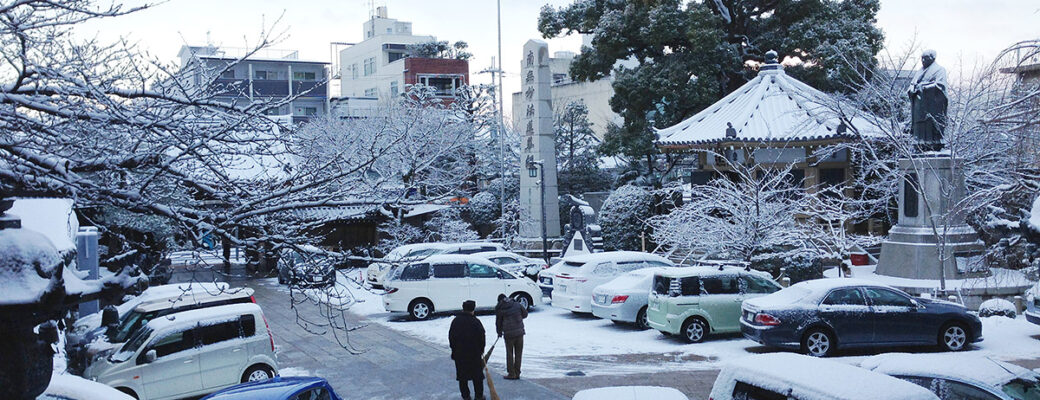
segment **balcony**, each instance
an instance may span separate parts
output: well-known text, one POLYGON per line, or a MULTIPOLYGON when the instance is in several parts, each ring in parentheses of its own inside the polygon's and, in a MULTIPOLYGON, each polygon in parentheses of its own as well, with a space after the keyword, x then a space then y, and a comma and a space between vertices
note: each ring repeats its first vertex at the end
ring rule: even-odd
MULTIPOLYGON (((327 98, 327 83, 315 81, 292 81, 293 89, 291 94, 289 90, 289 81, 285 80, 252 80, 252 95, 260 97, 287 97, 293 94, 298 94, 308 90, 311 91, 300 96, 302 98, 327 98)), ((242 79, 217 79, 215 83, 218 89, 220 95, 232 97, 247 97, 249 94, 249 89, 250 81, 242 79)))

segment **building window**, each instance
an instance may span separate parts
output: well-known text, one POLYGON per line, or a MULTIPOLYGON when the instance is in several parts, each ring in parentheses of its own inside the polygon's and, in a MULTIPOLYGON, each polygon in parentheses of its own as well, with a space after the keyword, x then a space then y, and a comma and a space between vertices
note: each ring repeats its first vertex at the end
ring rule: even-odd
POLYGON ((398 82, 397 81, 393 81, 391 82, 390 83, 390 93, 391 97, 395 97, 398 96, 399 92, 398 82))
POLYGON ((393 33, 393 29, 391 28, 386 28, 386 32, 387 34, 391 34, 393 33))
POLYGON ((376 68, 375 57, 369 58, 364 60, 364 76, 369 76, 375 73, 376 68))
POLYGON ((357 79, 359 75, 358 65, 355 63, 356 64, 352 64, 351 68, 352 74, 352 79, 357 79))
POLYGON ((366 89, 364 93, 364 96, 369 97, 376 97, 377 95, 377 89, 375 88, 369 88, 371 89, 366 89))
POLYGON ((233 70, 226 70, 221 73, 220 77, 223 79, 235 79, 235 71, 233 70))
POLYGON ((254 74, 253 79, 256 80, 264 80, 273 79, 275 74, 272 72, 261 70, 254 70, 254 74))
POLYGON ((402 52, 388 52, 388 63, 391 63, 398 60, 402 59, 406 57, 406 53, 402 52))
POLYGON ((297 107, 295 114, 297 116, 308 116, 308 117, 317 115, 317 107, 297 107))
POLYGON ((419 79, 419 83, 432 88, 437 96, 454 96, 456 89, 462 86, 462 78, 458 76, 421 76, 419 79))
POLYGON ((314 81, 316 78, 316 72, 293 72, 293 79, 299 81, 314 81))
POLYGON ((558 84, 563 83, 567 81, 567 74, 560 73, 556 73, 552 75, 554 84, 558 84))

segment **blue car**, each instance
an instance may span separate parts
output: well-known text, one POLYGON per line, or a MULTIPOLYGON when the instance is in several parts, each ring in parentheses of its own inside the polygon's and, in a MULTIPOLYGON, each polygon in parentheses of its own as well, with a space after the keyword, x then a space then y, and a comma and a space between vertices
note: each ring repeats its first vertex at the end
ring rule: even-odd
POLYGON ((209 395, 201 400, 342 400, 336 394, 325 379, 318 377, 277 377, 267 380, 240 384, 209 395))
POLYGON ((971 343, 982 341, 982 324, 978 317, 970 313, 961 305, 945 301, 915 298, 897 289, 869 281, 841 278, 833 278, 802 282, 770 295, 744 301, 742 305, 741 330, 746 338, 767 346, 799 350, 813 356, 821 357, 831 355, 837 348, 899 346, 938 345, 946 351, 962 351, 971 343))

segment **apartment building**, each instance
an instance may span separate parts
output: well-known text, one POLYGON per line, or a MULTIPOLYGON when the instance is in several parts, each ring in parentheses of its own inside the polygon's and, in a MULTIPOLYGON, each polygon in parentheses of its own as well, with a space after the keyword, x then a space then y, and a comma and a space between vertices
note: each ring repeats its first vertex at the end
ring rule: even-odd
POLYGON ((257 100, 284 98, 299 96, 291 102, 269 111, 269 115, 290 118, 295 125, 326 114, 329 110, 329 97, 327 80, 329 75, 327 62, 299 60, 297 51, 265 49, 242 59, 246 54, 246 49, 224 48, 211 45, 191 46, 185 45, 178 53, 182 69, 190 72, 190 83, 197 85, 212 83, 222 90, 216 99, 243 106, 257 100))
POLYGON ((340 83, 340 94, 333 102, 337 113, 353 113, 355 103, 370 107, 371 103, 393 98, 406 92, 409 85, 421 84, 433 87, 438 95, 450 99, 454 94, 456 89, 469 83, 468 61, 455 59, 425 58, 414 58, 409 50, 409 45, 435 41, 436 37, 428 35, 413 35, 411 23, 388 18, 386 7, 378 7, 374 16, 363 24, 364 40, 340 50, 338 56, 340 83))

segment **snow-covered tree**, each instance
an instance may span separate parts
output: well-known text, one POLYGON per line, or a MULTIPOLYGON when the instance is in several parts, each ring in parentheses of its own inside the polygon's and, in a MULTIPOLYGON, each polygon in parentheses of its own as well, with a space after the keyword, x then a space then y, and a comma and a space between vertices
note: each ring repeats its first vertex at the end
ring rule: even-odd
POLYGON ((595 135, 592 129, 592 124, 588 119, 588 108, 583 101, 579 100, 568 103, 555 112, 554 125, 560 193, 567 193, 575 195, 592 191, 601 191, 609 189, 610 175, 598 168, 598 155, 597 151, 599 140, 595 135))
POLYGON ((785 251, 790 248, 802 248, 805 236, 796 218, 803 211, 802 200, 804 193, 800 182, 795 182, 790 172, 791 166, 780 170, 758 170, 740 165, 734 164, 735 179, 716 179, 705 185, 693 185, 690 190, 691 200, 669 213, 651 218, 649 223, 653 228, 653 239, 660 245, 685 251, 710 259, 726 259, 751 262, 755 256, 785 251))
POLYGON ((612 192, 602 205, 598 219, 599 223, 602 227, 603 244, 605 250, 642 250, 641 234, 648 231, 647 221, 654 207, 652 191, 644 187, 632 185, 625 185, 612 192))
POLYGON ((431 242, 443 242, 452 243, 473 241, 479 239, 479 236, 469 223, 462 219, 460 206, 453 206, 441 210, 424 225, 426 232, 426 241, 431 242))

